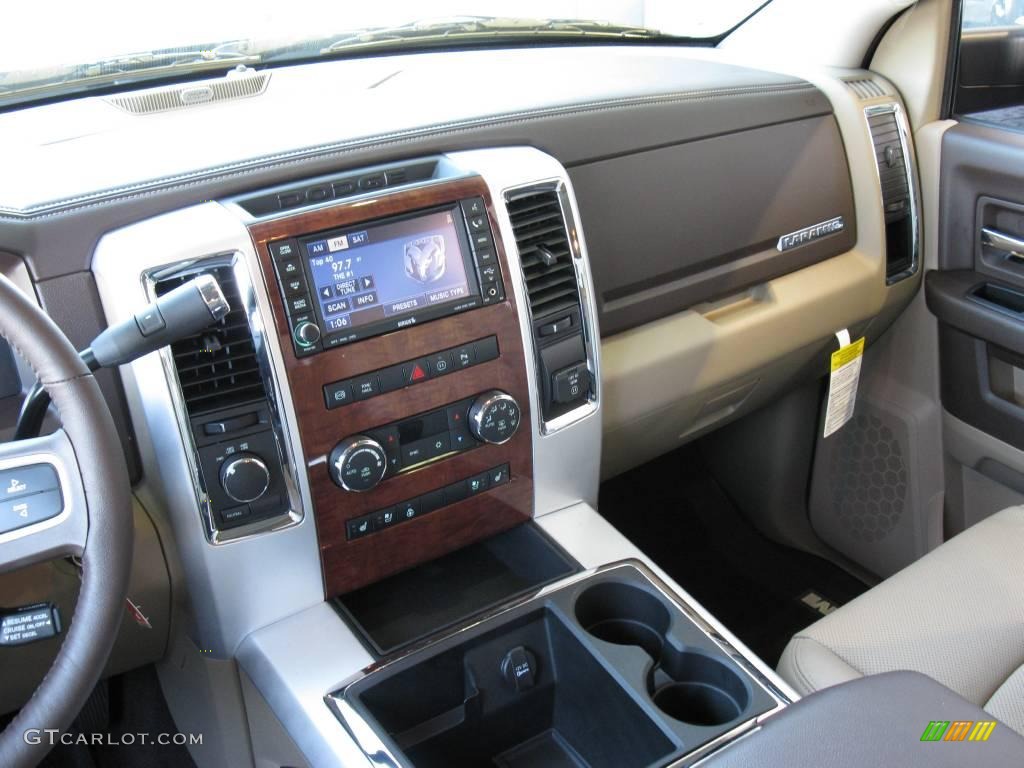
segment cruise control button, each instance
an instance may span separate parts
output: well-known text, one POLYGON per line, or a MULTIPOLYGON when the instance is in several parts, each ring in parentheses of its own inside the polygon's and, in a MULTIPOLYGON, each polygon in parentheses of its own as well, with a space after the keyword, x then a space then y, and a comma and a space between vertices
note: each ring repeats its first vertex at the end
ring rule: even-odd
POLYGON ((35 494, 47 490, 53 490, 59 488, 59 482, 54 468, 48 464, 35 464, 0 472, 0 500, 12 499, 35 494))
POLYGON ((327 409, 333 409, 347 404, 353 401, 353 397, 351 385, 350 381, 341 381, 325 385, 324 390, 326 405, 327 409))

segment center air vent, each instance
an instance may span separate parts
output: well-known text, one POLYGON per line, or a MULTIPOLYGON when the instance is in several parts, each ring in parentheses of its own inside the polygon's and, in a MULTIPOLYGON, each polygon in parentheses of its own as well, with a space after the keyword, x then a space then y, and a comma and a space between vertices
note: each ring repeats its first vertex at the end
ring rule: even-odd
POLYGON ((890 283, 915 272, 917 251, 917 226, 913 184, 904 127, 901 123, 901 116, 895 104, 867 108, 866 116, 874 148, 886 225, 886 275, 890 283))
MULTIPOLYGON (((216 324, 199 333, 176 342, 171 347, 184 401, 190 417, 255 400, 266 399, 266 393, 246 312, 232 268, 228 265, 202 269, 216 278, 231 308, 229 313, 216 324)), ((196 272, 188 272, 158 281, 155 289, 158 296, 166 293, 196 277, 196 272)))
POLYGON ((560 201, 557 191, 526 191, 508 198, 507 205, 521 261, 531 312, 535 321, 560 312, 564 313, 574 309, 578 311, 580 302, 576 274, 560 201))
POLYGON ((577 270, 576 245, 572 240, 575 230, 566 191, 561 185, 541 184, 506 192, 506 204, 519 256, 532 322, 539 388, 546 432, 559 428, 555 420, 593 401, 595 394, 595 383, 577 270))

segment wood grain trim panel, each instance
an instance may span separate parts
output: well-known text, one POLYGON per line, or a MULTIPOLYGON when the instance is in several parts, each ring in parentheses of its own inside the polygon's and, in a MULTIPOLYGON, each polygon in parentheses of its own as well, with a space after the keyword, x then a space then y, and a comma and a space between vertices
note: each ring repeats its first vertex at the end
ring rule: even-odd
POLYGON ((487 185, 477 176, 335 205, 249 226, 258 255, 295 407, 300 438, 306 459, 327 595, 343 594, 527 521, 533 514, 532 424, 524 348, 511 281, 517 277, 510 270, 487 185), (506 301, 368 339, 303 358, 296 357, 268 243, 286 237, 294 237, 443 205, 479 195, 485 200, 507 296, 506 301), (389 479, 367 493, 351 493, 338 488, 328 476, 327 456, 340 439, 467 398, 493 388, 501 389, 516 397, 522 412, 521 427, 512 440, 501 446, 485 445, 389 479), (322 386, 492 335, 497 336, 500 354, 496 360, 329 411, 325 407, 322 386), (349 543, 346 539, 345 522, 461 480, 509 462, 511 483, 349 543))

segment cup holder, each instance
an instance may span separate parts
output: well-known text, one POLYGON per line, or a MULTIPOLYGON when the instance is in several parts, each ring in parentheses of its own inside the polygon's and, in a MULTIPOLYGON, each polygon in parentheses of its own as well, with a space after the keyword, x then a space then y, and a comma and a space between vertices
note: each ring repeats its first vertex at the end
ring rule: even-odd
POLYGON ((665 641, 671 622, 669 610, 656 596, 645 590, 622 583, 608 581, 592 586, 581 594, 574 605, 577 621, 592 636, 613 644, 641 647, 655 663, 648 676, 648 689, 655 703, 668 717, 695 726, 721 726, 742 716, 750 704, 750 692, 741 675, 726 664, 704 653, 691 650, 679 651, 665 641))
POLYGON ((718 726, 738 719, 748 707, 750 697, 747 687, 739 675, 723 663, 703 654, 690 651, 673 652, 666 656, 656 674, 652 675, 650 683, 653 701, 666 715, 680 721, 699 726, 718 726))
POLYGON ((616 582, 604 582, 589 588, 578 599, 575 606, 576 620, 591 635, 601 640, 618 645, 639 646, 656 662, 660 659, 665 635, 670 624, 670 616, 666 607, 653 595, 642 589, 616 582))

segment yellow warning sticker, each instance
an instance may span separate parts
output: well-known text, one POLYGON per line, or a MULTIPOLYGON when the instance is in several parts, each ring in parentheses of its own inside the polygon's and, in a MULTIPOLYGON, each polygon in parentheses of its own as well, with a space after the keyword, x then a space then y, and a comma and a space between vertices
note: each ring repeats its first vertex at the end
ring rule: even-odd
POLYGON ((827 397, 826 410, 823 437, 827 438, 845 425, 854 415, 858 387, 865 341, 863 337, 851 343, 848 329, 836 333, 841 348, 831 355, 831 372, 827 397))
POLYGON ((863 355, 865 344, 865 338, 863 337, 838 350, 831 355, 831 372, 835 372, 863 355))

